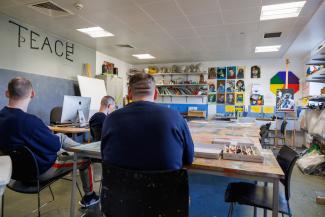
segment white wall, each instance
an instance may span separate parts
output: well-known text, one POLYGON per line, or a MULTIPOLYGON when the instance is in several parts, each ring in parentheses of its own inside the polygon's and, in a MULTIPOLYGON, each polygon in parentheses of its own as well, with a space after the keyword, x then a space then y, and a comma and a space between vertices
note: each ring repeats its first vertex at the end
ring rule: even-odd
MULTIPOLYGON (((92 71, 95 70, 96 57, 95 50, 91 49, 70 41, 58 37, 52 34, 44 32, 36 27, 32 27, 20 21, 16 21, 7 17, 7 16, 0 15, 0 68, 42 75, 67 79, 76 80, 76 76, 81 74, 84 72, 83 68, 83 64, 88 63, 92 65, 92 71), (65 55, 61 57, 57 56, 54 51, 54 44, 57 39, 64 43, 68 42, 74 44, 74 53, 71 57, 73 62, 66 60, 65 55), (32 43, 36 46, 41 47, 44 41, 45 37, 48 37, 52 48, 52 54, 46 45, 43 50, 39 49, 38 50, 30 48, 30 30, 32 30, 40 35, 40 36, 33 35, 36 41, 32 43), (23 43, 21 43, 21 47, 18 47, 18 26, 8 22, 9 20, 13 21, 28 28, 28 30, 21 30, 21 34, 27 40, 23 43)), ((61 53, 62 50, 58 51, 61 53)))
POLYGON ((107 61, 115 64, 113 66, 118 68, 118 76, 122 78, 123 80, 123 95, 125 96, 127 93, 127 74, 132 67, 132 65, 130 64, 113 57, 107 55, 100 52, 96 51, 96 75, 98 75, 102 74, 102 65, 104 61, 107 61))
MULTIPOLYGON (((212 67, 235 66, 246 66, 245 79, 246 92, 245 93, 245 105, 248 106, 250 97, 252 84, 261 84, 263 88, 265 95, 264 94, 265 101, 265 105, 275 105, 275 96, 270 90, 270 79, 279 71, 285 71, 285 59, 258 59, 254 60, 235 60, 217 61, 201 62, 201 71, 208 71, 208 68, 212 67), (250 79, 250 67, 254 65, 259 65, 261 68, 261 79, 250 79)), ((291 59, 290 61, 289 70, 295 73, 301 80, 304 76, 305 71, 304 66, 304 62, 300 59, 291 59)), ((192 63, 170 63, 168 64, 155 64, 158 66, 170 66, 174 64, 177 65, 183 65, 194 64, 192 63)), ((297 103, 301 97, 301 90, 294 96, 297 103)), ((135 65, 134 67, 140 70, 144 69, 148 65, 135 65)), ((209 114, 214 113, 215 111, 215 105, 209 107, 209 114)), ((153 63, 149 65, 154 65, 153 63)))

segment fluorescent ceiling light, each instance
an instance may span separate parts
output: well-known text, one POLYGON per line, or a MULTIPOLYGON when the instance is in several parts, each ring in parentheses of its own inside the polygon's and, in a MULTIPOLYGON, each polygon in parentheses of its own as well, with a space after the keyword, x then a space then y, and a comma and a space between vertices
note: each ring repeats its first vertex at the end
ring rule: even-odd
POLYGON ((298 2, 294 2, 277 4, 269 5, 262 6, 260 20, 265 20, 280 19, 285 18, 298 17, 300 13, 306 2, 307 1, 300 1, 298 2))
POLYGON ((99 27, 91 27, 87 28, 77 29, 77 31, 79 31, 88 35, 94 38, 105 37, 109 37, 114 36, 113 34, 104 30, 103 28, 99 27))
POLYGON ((131 55, 139 59, 155 59, 155 57, 150 54, 135 54, 131 55))
POLYGON ((273 46, 260 46, 255 48, 255 53, 268 52, 278 52, 280 50, 281 46, 282 45, 275 45, 273 46))

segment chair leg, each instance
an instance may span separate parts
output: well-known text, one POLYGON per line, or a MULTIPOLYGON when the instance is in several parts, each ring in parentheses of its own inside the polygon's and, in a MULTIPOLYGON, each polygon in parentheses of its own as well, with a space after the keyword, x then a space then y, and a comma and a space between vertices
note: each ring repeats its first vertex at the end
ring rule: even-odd
POLYGON ((257 209, 254 205, 254 217, 257 217, 257 209))
POLYGON ((1 217, 4 217, 4 193, 2 196, 2 200, 1 203, 2 201, 1 208, 2 206, 1 211, 1 217))
POLYGON ((82 192, 81 191, 78 183, 76 183, 77 188, 81 198, 82 198, 82 192))
POLYGON ((289 215, 287 216, 292 217, 292 215, 289 202, 288 200, 287 203, 289 215))
POLYGON ((41 208, 40 205, 40 192, 38 189, 38 217, 41 217, 40 208, 41 208))
POLYGON ((51 186, 49 186, 49 189, 52 197, 52 201, 51 202, 55 200, 55 198, 53 192, 51 188, 51 186))

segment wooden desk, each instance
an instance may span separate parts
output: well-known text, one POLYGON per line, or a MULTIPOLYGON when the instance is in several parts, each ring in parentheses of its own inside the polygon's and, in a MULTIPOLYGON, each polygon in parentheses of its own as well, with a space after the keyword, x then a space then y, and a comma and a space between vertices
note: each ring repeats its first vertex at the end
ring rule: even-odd
POLYGON ((83 128, 67 126, 49 126, 50 130, 52 130, 54 132, 58 133, 71 134, 86 133, 90 132, 90 129, 88 128, 83 128))
MULTIPOLYGON (((262 153, 265 159, 263 163, 258 163, 238 161, 226 160, 221 159, 221 160, 201 158, 195 158, 195 159, 192 165, 187 167, 189 170, 201 173, 206 173, 210 174, 230 177, 253 180, 273 183, 273 195, 276 195, 273 198, 273 217, 278 216, 278 205, 279 183, 280 179, 284 178, 284 174, 281 168, 277 162, 271 150, 262 150, 262 153)), ((94 158, 101 159, 100 146, 100 141, 95 143, 86 144, 79 146, 72 147, 67 151, 74 152, 73 177, 71 197, 70 217, 74 217, 76 191, 75 187, 76 185, 77 163, 78 157, 89 157, 94 158)))

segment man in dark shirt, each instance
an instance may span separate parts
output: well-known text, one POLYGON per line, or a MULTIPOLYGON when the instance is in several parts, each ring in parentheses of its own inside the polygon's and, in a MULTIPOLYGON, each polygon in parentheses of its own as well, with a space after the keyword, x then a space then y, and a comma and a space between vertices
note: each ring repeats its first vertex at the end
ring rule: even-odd
POLYGON ((192 163, 193 159, 194 147, 192 139, 186 122, 183 118, 177 111, 159 105, 153 102, 157 97, 157 92, 154 80, 152 76, 144 73, 139 73, 130 77, 129 83, 128 96, 133 102, 121 109, 115 111, 106 118, 104 124, 102 134, 101 152, 104 163, 113 165, 128 169, 147 170, 176 170, 192 163))
MULTIPOLYGON (((32 151, 38 163, 41 181, 47 180, 72 169, 72 156, 67 155, 62 148, 66 148, 70 146, 80 145, 63 134, 53 134, 47 126, 37 117, 27 113, 28 106, 31 100, 35 95, 31 82, 23 77, 16 77, 9 82, 6 95, 9 99, 9 104, 0 111, 0 136, 1 140, 0 145, 0 150, 9 151, 21 146, 26 146, 32 151)), ((79 169, 85 195, 79 203, 81 206, 86 207, 90 206, 99 202, 99 198, 92 189, 92 175, 89 161, 82 160, 78 161, 79 169)))
POLYGON ((93 139, 96 141, 100 141, 101 139, 101 133, 103 124, 105 119, 107 115, 113 112, 115 108, 115 100, 112 96, 106 95, 108 96, 104 96, 101 100, 101 103, 99 112, 95 113, 91 118, 89 121, 89 125, 93 139))

